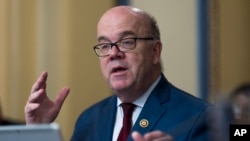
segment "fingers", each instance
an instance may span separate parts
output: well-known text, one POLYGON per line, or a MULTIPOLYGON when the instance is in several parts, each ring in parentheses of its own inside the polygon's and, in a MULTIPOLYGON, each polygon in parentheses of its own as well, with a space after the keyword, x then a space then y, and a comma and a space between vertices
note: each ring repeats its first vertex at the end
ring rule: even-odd
POLYGON ((33 85, 31 91, 31 93, 28 99, 27 103, 30 103, 28 102, 32 103, 42 101, 43 98, 46 98, 46 82, 48 75, 49 74, 45 71, 41 73, 41 74, 33 85))
POLYGON ((36 81, 32 87, 31 92, 32 93, 37 92, 35 91, 39 91, 37 90, 44 88, 42 89, 46 89, 46 82, 48 75, 49 74, 45 71, 41 73, 41 74, 36 81))
POLYGON ((162 137, 166 134, 160 131, 152 131, 152 132, 145 134, 144 137, 148 140, 152 140, 157 138, 162 137))
POLYGON ((138 132, 134 132, 132 133, 132 137, 134 140, 135 141, 174 141, 174 140, 170 135, 163 133, 165 132, 159 131, 153 131, 151 132, 150 132, 146 134, 143 136, 139 133, 138 132))
POLYGON ((63 103, 68 95, 70 90, 66 87, 61 90, 58 94, 55 100, 55 101, 50 100, 46 92, 46 83, 48 75, 49 74, 45 71, 41 73, 41 74, 38 78, 34 84, 31 89, 31 93, 29 97, 25 106, 25 114, 26 122, 27 124, 38 123, 48 123, 54 120, 58 114, 63 103))
POLYGON ((160 137, 156 139, 152 140, 155 141, 174 141, 174 139, 169 135, 165 135, 164 137, 160 137))
POLYGON ((27 103, 36 103, 40 101, 42 101, 42 100, 45 96, 44 92, 45 94, 45 90, 43 89, 41 89, 33 93, 31 93, 28 99, 27 103))
POLYGON ((31 104, 27 104, 25 107, 25 113, 29 115, 27 116, 34 115, 32 113, 34 112, 39 108, 40 104, 36 103, 29 103, 31 104))
POLYGON ((70 89, 66 87, 62 89, 61 90, 57 96, 55 100, 55 102, 59 109, 61 106, 62 106, 70 91, 70 89))
POLYGON ((143 137, 139 132, 135 131, 132 133, 132 137, 134 141, 145 141, 143 137))
POLYGON ((159 141, 173 141, 173 139, 170 135, 163 133, 165 132, 159 131, 153 131, 151 132, 144 135, 144 136, 147 141, 152 141, 150 140, 159 141))

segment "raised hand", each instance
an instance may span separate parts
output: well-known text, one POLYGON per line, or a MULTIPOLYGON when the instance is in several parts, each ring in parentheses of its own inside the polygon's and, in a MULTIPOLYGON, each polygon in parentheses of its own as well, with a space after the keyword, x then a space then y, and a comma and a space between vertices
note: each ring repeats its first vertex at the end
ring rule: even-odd
POLYGON ((70 89, 66 87, 62 88, 60 92, 57 95, 54 101, 50 100, 46 92, 46 81, 48 76, 48 72, 42 72, 42 73, 32 87, 30 96, 29 97, 24 109, 25 113, 26 124, 33 124, 46 123, 50 123, 54 121, 59 113, 64 101, 68 95, 70 90, 70 89))
POLYGON ((134 141, 174 141, 174 139, 170 135, 165 133, 161 131, 154 131, 147 133, 143 136, 138 132, 137 133, 136 131, 132 133, 132 137, 134 141))

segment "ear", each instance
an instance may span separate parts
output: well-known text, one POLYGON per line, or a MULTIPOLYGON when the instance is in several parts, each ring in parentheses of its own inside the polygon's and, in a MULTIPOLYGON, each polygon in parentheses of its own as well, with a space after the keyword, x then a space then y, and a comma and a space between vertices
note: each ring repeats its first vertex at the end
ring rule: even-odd
POLYGON ((162 47, 162 44, 160 40, 156 40, 154 43, 153 50, 154 54, 153 58, 154 56, 153 61, 153 63, 156 64, 159 62, 160 62, 162 47))

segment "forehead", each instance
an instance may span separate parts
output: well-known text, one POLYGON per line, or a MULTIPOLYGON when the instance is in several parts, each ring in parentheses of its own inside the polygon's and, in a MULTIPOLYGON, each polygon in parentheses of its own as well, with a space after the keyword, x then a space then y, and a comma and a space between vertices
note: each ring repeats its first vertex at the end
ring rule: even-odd
POLYGON ((104 14, 101 18, 98 24, 97 29, 97 36, 98 40, 102 38, 107 38, 111 40, 117 40, 117 38, 121 38, 124 36, 129 35, 142 36, 147 33, 146 32, 147 28, 146 29, 147 23, 142 15, 142 14, 132 10, 128 9, 113 9, 104 14))

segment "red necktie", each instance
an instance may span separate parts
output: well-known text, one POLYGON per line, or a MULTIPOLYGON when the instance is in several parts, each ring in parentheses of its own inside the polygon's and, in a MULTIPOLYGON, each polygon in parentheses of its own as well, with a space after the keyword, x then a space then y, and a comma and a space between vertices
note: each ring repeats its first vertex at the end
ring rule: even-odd
POLYGON ((123 117, 123 127, 122 127, 118 137, 117 141, 126 141, 130 133, 130 132, 132 125, 132 114, 134 109, 136 105, 135 105, 131 103, 122 103, 121 105, 123 109, 124 116, 123 117))

